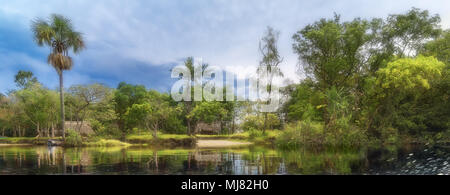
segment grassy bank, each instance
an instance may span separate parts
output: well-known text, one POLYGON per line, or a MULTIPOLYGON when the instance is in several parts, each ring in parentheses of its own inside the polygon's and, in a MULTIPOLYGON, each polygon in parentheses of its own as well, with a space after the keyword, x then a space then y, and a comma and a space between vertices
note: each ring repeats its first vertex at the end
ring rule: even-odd
POLYGON ((174 134, 166 134, 158 133, 156 139, 152 134, 148 133, 143 133, 139 134, 134 134, 126 136, 125 142, 135 145, 150 145, 154 146, 175 147, 192 147, 196 145, 196 138, 191 136, 174 134))
POLYGON ((58 140, 62 140, 62 138, 60 137, 54 138, 42 137, 38 138, 34 137, 4 137, 0 138, 0 144, 21 144, 40 145, 47 145, 47 143, 49 139, 58 140))
POLYGON ((197 135, 195 136, 199 139, 214 139, 242 141, 246 141, 251 142, 258 145, 272 145, 274 144, 276 139, 281 133, 281 131, 277 130, 268 130, 263 133, 262 131, 256 130, 250 130, 252 131, 247 131, 245 132, 227 135, 197 135))

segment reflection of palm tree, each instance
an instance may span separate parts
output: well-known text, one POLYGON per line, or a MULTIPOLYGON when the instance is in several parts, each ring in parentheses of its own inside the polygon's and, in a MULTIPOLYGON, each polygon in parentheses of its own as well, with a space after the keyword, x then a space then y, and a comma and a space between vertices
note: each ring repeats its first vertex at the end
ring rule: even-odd
POLYGON ((50 17, 50 21, 39 19, 35 20, 32 24, 32 28, 36 42, 40 47, 45 45, 51 47, 52 51, 48 57, 48 63, 52 65, 55 69, 59 75, 60 87, 61 120, 61 125, 63 137, 65 139, 64 116, 63 72, 63 71, 72 69, 73 63, 72 59, 69 55, 69 50, 73 50, 73 53, 78 53, 85 47, 82 35, 78 32, 74 31, 73 27, 70 20, 60 15, 54 14, 50 17))

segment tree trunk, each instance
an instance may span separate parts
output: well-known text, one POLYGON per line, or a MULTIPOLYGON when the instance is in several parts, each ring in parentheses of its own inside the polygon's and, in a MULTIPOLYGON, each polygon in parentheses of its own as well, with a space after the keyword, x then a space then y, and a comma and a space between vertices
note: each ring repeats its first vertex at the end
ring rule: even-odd
POLYGON ((46 137, 50 137, 50 128, 47 123, 46 133, 46 137))
POLYGON ((265 134, 267 127, 268 114, 266 111, 264 114, 264 121, 263 134, 265 134))
POLYGON ((51 126, 51 137, 54 138, 55 134, 54 129, 54 125, 52 121, 51 126))
POLYGON ((187 119, 187 135, 190 136, 191 134, 191 130, 190 132, 191 127, 191 123, 190 119, 187 119))
POLYGON ((231 134, 234 134, 235 132, 235 127, 236 129, 235 122, 235 117, 233 116, 232 126, 231 130, 231 134))
POLYGON ((62 69, 59 73, 60 85, 60 97, 61 115, 61 123, 62 135, 64 141, 65 139, 65 121, 64 104, 64 95, 63 78, 63 73, 62 69))
POLYGON ((40 126, 39 125, 39 121, 37 124, 37 133, 38 133, 37 137, 41 137, 40 126))

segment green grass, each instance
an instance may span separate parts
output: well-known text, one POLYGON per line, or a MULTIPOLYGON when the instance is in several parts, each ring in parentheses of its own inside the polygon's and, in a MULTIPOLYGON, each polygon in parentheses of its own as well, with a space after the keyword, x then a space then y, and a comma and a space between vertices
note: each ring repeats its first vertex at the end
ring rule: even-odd
POLYGON ((82 144, 85 146, 89 146, 104 147, 121 146, 125 147, 130 146, 131 146, 131 144, 119 141, 120 140, 104 139, 100 139, 100 140, 93 142, 86 142, 82 144))
MULTIPOLYGON (((155 139, 151 133, 141 133, 140 135, 134 134, 128 135, 126 136, 126 140, 130 140, 145 141, 150 141, 155 139)), ((158 139, 166 140, 167 139, 174 139, 178 140, 192 138, 192 137, 186 135, 172 134, 168 134, 158 133, 157 136, 158 139)))
POLYGON ((52 138, 46 137, 42 137, 38 138, 34 137, 1 137, 0 139, 0 143, 7 144, 34 144, 38 143, 39 144, 46 144, 49 139, 62 139, 59 137, 52 138))
POLYGON ((247 132, 233 134, 229 135, 195 135, 199 138, 204 139, 221 139, 236 140, 240 140, 238 141, 244 140, 256 143, 257 144, 269 144, 273 142, 276 138, 276 137, 280 135, 282 131, 276 130, 267 130, 264 134, 259 130, 254 131, 256 132, 245 131, 247 132))

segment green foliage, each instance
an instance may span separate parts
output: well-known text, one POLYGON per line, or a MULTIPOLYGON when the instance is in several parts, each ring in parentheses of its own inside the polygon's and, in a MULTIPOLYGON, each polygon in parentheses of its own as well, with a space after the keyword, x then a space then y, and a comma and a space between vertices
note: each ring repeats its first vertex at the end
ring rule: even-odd
MULTIPOLYGON (((265 118, 264 115, 248 115, 244 120, 241 126, 241 127, 244 131, 259 130, 264 130, 264 122, 265 118)), ((267 115, 267 119, 266 124, 269 130, 270 129, 279 128, 280 126, 280 121, 277 115, 272 113, 268 113, 267 115)))
MULTIPOLYGON (((293 36, 293 47, 308 78, 286 87, 284 105, 277 113, 260 113, 254 110, 261 103, 211 102, 174 102, 169 95, 153 90, 147 90, 144 86, 122 83, 114 90, 102 85, 76 85, 68 88, 64 104, 58 106, 58 92, 46 88, 40 84, 30 71, 19 71, 15 78, 17 89, 6 95, 0 95, 0 132, 6 136, 49 136, 49 130, 58 128, 57 122, 67 119, 90 122, 95 134, 91 138, 97 140, 91 145, 115 145, 106 139, 126 138, 133 140, 178 139, 180 135, 165 135, 186 133, 191 135, 198 122, 220 123, 222 131, 233 133, 236 125, 245 132, 224 137, 265 142, 276 137, 280 146, 313 145, 359 145, 367 143, 368 139, 391 143, 395 143, 411 137, 430 142, 434 140, 444 141, 448 140, 450 128, 449 73, 449 30, 443 31, 439 26, 440 18, 414 7, 408 12, 370 21, 358 18, 342 22, 339 16, 329 19, 322 19, 304 27, 293 36), (277 131, 260 131, 267 129, 281 129, 285 125, 285 131, 279 135, 277 131), (64 105, 68 107, 61 119, 58 112, 64 105)), ((71 69, 72 60, 68 55, 69 50, 77 52, 84 47, 80 33, 74 31, 69 20, 59 15, 52 15, 49 21, 39 19, 33 22, 33 32, 38 45, 47 45, 53 49, 47 61, 55 67, 62 80, 62 71, 71 69)), ((257 72, 259 80, 269 84, 268 89, 272 88, 272 76, 283 76, 278 66, 283 61, 277 49, 278 33, 270 27, 259 45, 262 56, 257 72), (270 76, 267 72, 276 73, 270 76)), ((80 145, 81 137, 74 131, 69 131, 68 140, 69 145, 80 145)), ((195 65, 192 57, 185 61, 186 68, 193 74, 195 65)), ((201 68, 204 73, 208 65, 202 63, 201 68)))
POLYGON ((126 126, 126 120, 125 115, 129 108, 135 104, 140 104, 144 103, 147 98, 147 92, 144 86, 140 85, 132 85, 121 82, 118 87, 114 94, 114 100, 113 98, 115 110, 118 120, 118 124, 119 128, 123 133, 123 137, 130 128, 126 126))
POLYGON ((208 102, 204 101, 206 102, 201 102, 195 106, 195 107, 192 111, 187 117, 195 120, 205 122, 210 124, 217 121, 220 121, 227 116, 227 111, 224 107, 224 103, 213 101, 215 102, 208 102))
POLYGON ((14 81, 18 87, 22 89, 30 87, 38 83, 38 81, 36 77, 34 77, 33 73, 29 71, 24 71, 20 70, 15 76, 15 80, 14 81))
POLYGON ((446 30, 440 37, 436 39, 425 44, 421 50, 421 54, 427 56, 432 56, 436 57, 439 61, 446 63, 448 65, 450 65, 450 30, 446 30))
POLYGON ((265 136, 265 133, 262 131, 257 129, 251 128, 248 130, 249 136, 249 138, 252 139, 259 137, 261 137, 265 136))
POLYGON ((358 129, 354 128, 344 129, 338 129, 339 131, 328 132, 324 132, 324 126, 320 123, 308 121, 303 121, 288 125, 282 133, 277 137, 276 142, 278 146, 286 148, 295 148, 301 146, 315 146, 319 145, 340 146, 359 146, 368 143, 367 135, 362 131, 358 129))
POLYGON ((285 130, 277 137, 276 142, 278 146, 286 148, 295 148, 300 146, 309 145, 314 145, 322 143, 323 127, 320 123, 308 121, 300 122, 291 124, 286 126, 285 130))
POLYGON ((323 107, 322 102, 323 104, 323 94, 315 88, 313 80, 307 79, 301 83, 296 86, 295 90, 288 94, 290 97, 289 101, 284 105, 284 109, 286 110, 287 114, 287 120, 291 122, 294 121, 311 119, 309 120, 322 120, 322 112, 321 108, 323 107))
POLYGON ((376 84, 381 86, 384 89, 398 90, 401 91, 408 92, 411 90, 418 90, 423 89, 427 90, 431 88, 431 84, 434 80, 438 80, 442 75, 443 69, 445 65, 433 57, 426 57, 420 56, 414 59, 410 58, 404 58, 396 60, 388 64, 389 65, 385 68, 380 69, 377 73, 378 75, 376 84))
MULTIPOLYGON (((376 87, 376 100, 375 105, 377 113, 374 114, 373 123, 382 134, 384 128, 388 128, 392 127, 398 129, 402 133, 420 134, 422 131, 435 129, 437 126, 430 123, 436 119, 436 115, 431 113, 444 113, 448 111, 438 111, 447 105, 441 101, 445 100, 445 91, 438 88, 446 77, 446 73, 444 69, 445 65, 433 57, 426 57, 420 56, 416 58, 399 59, 388 64, 386 68, 381 69, 377 72, 376 87), (379 114, 380 118, 375 118, 379 114)), ((447 129, 442 123, 438 129, 447 129)), ((449 121, 444 117, 444 121, 449 121)))
POLYGON ((414 56, 421 47, 426 40, 436 38, 439 36, 442 31, 440 28, 439 24, 441 20, 438 15, 430 15, 427 10, 421 10, 417 8, 413 8, 405 14, 398 14, 390 15, 387 19, 382 29, 382 38, 384 42, 386 49, 392 50, 397 56, 402 57, 414 56))
POLYGON ((350 22, 341 22, 340 16, 336 15, 334 19, 322 19, 314 24, 308 25, 293 36, 295 42, 293 46, 294 52, 299 55, 299 58, 302 62, 303 68, 306 73, 313 75, 321 89, 326 89, 332 86, 343 86, 347 85, 348 80, 360 67, 363 61, 361 52, 361 48, 370 41, 372 36, 369 33, 370 24, 367 20, 356 19, 350 22))
POLYGON ((129 146, 132 145, 118 140, 106 139, 100 139, 97 141, 84 143, 86 144, 83 145, 87 146, 104 147, 122 146, 123 147, 129 146))
POLYGON ((78 132, 74 130, 68 129, 66 138, 65 143, 66 146, 71 146, 75 147, 78 146, 82 146, 83 144, 83 140, 81 136, 78 132))
POLYGON ((124 116, 125 121, 128 128, 134 128, 136 127, 144 129, 148 131, 153 129, 155 137, 157 131, 162 130, 165 132, 180 133, 184 133, 185 128, 182 123, 181 116, 182 108, 178 106, 172 106, 170 101, 170 97, 166 94, 161 94, 158 92, 153 90, 148 92, 148 99, 143 103, 130 105, 132 106, 127 109, 127 111, 124 116))

